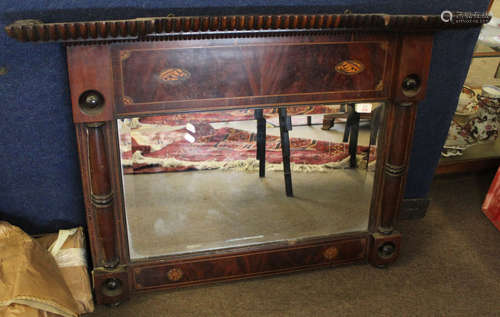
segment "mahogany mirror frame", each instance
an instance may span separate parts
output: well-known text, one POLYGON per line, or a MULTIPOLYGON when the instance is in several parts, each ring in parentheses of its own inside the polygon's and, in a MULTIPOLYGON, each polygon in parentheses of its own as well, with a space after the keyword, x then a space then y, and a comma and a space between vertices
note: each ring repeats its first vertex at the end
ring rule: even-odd
MULTIPOLYGON (((369 263, 380 268, 394 262, 399 255, 401 236, 395 227, 404 190, 418 102, 424 99, 431 58, 434 31, 444 28, 473 27, 480 24, 445 23, 438 15, 421 16, 372 14, 328 14, 296 15, 261 15, 145 18, 129 20, 59 23, 45 23, 29 20, 19 21, 5 28, 10 36, 22 41, 59 41, 66 45, 73 115, 76 131, 92 263, 93 284, 97 303, 116 303, 127 299, 131 294, 225 280, 230 280, 351 263, 369 263), (368 230, 361 232, 295 241, 287 241, 201 252, 185 255, 173 255, 131 261, 129 253, 116 119, 140 115, 165 114, 189 111, 278 107, 302 104, 313 105, 318 104, 363 101, 385 101, 384 120, 379 142, 368 230), (308 49, 318 43, 324 44, 325 50, 311 51, 311 55, 327 53, 346 62, 362 60, 362 72, 335 74, 339 89, 331 91, 310 92, 306 82, 318 74, 325 65, 318 58, 318 64, 305 63, 308 67, 295 81, 294 92, 284 95, 260 95, 255 93, 238 98, 239 91, 219 91, 222 97, 201 101, 193 98, 165 100, 154 103, 136 103, 121 91, 120 61, 128 57, 133 49, 191 49, 195 46, 214 49, 216 45, 227 49, 242 44, 258 51, 269 45, 291 46, 273 53, 261 52, 267 58, 293 62, 295 48, 308 49)), ((217 80, 213 74, 199 70, 191 74, 191 89, 200 83, 217 80)), ((279 71, 259 76, 266 76, 263 81, 278 83, 278 88, 288 92, 287 87, 280 87, 279 71)), ((234 62, 243 62, 246 57, 233 53, 234 62)), ((249 72, 244 79, 256 85, 249 72)), ((330 85, 318 79, 318 85, 330 85)), ((134 78, 140 83, 144 78, 134 78)))

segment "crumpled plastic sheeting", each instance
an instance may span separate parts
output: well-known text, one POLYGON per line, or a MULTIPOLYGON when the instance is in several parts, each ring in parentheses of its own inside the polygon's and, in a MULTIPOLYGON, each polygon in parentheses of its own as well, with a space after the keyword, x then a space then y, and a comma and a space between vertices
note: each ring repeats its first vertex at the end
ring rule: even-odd
POLYGON ((51 313, 67 317, 77 316, 78 307, 67 286, 52 255, 36 241, 17 227, 5 222, 0 222, 0 316, 12 317, 51 316, 51 313))
POLYGON ((58 317, 62 315, 52 313, 21 304, 12 303, 11 305, 5 306, 0 307, 0 316, 3 317, 21 317, 19 316, 26 317, 58 317))

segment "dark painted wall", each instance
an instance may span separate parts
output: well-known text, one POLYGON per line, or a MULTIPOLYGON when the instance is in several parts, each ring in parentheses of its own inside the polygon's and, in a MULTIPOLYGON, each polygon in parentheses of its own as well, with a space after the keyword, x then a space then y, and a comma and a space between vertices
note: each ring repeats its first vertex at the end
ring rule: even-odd
MULTIPOLYGON (((32 233, 50 232, 60 228, 84 224, 84 213, 74 132, 72 123, 64 49, 58 44, 23 44, 9 39, 2 30, 0 34, 0 67, 7 67, 7 73, 0 76, 0 218, 9 221, 32 233)), ((489 0, 398 1, 376 0, 367 1, 355 0, 332 1, 278 0, 271 1, 255 0, 238 1, 216 0, 206 1, 192 0, 172 1, 146 0, 139 3, 129 0, 111 1, 83 0, 79 1, 54 0, 50 1, 0 1, 0 28, 19 19, 37 19, 47 22, 126 18, 145 16, 164 16, 170 13, 178 15, 196 15, 256 13, 288 13, 343 12, 346 8, 355 13, 367 13, 438 14, 443 10, 485 11, 489 0)), ((443 31, 436 35, 427 98, 419 107, 417 125, 405 197, 423 197, 427 195, 434 171, 469 64, 478 29, 462 31, 443 31)))

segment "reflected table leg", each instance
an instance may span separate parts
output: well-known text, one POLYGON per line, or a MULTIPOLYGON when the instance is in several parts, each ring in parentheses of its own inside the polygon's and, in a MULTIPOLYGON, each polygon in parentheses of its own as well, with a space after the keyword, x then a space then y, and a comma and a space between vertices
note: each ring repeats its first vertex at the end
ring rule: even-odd
POLYGON ((352 168, 357 168, 357 163, 356 159, 358 140, 359 130, 360 114, 355 111, 355 104, 351 103, 353 104, 349 104, 349 112, 344 133, 344 137, 343 141, 346 142, 349 140, 349 144, 350 166, 352 168))
POLYGON ((257 122, 257 150, 256 157, 259 162, 259 177, 265 177, 265 172, 266 150, 266 121, 263 115, 263 109, 256 109, 254 115, 257 122))
POLYGON ((286 195, 293 198, 292 182, 291 178, 290 157, 290 146, 289 135, 288 131, 292 129, 291 121, 291 117, 287 116, 287 112, 286 108, 279 108, 279 118, 280 132, 282 152, 285 183, 286 191, 286 195))
POLYGON ((323 117, 322 130, 328 130, 335 126, 335 116, 333 115, 324 115, 323 117))
POLYGON ((368 166, 370 158, 371 148, 372 145, 376 145, 379 128, 380 128, 382 112, 382 108, 383 107, 379 106, 372 111, 372 116, 370 124, 370 137, 368 150, 367 155, 366 169, 368 166))

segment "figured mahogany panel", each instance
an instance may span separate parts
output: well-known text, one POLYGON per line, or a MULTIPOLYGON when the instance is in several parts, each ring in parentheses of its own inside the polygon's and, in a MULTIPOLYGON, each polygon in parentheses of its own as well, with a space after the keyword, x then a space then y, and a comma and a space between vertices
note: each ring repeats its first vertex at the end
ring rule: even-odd
POLYGON ((392 54, 391 42, 387 39, 376 38, 349 42, 340 37, 304 38, 294 37, 280 38, 270 41, 266 38, 197 40, 187 42, 158 42, 135 44, 112 44, 113 69, 115 82, 115 102, 118 114, 131 114, 216 108, 236 108, 339 101, 346 99, 383 99, 387 95, 391 69, 388 62, 392 54))
POLYGON ((192 259, 180 261, 162 261, 155 265, 148 264, 144 265, 134 263, 132 271, 136 289, 141 290, 157 288, 167 288, 227 279, 235 279, 260 275, 291 271, 320 266, 335 265, 366 260, 368 240, 367 236, 354 239, 340 240, 333 242, 282 248, 236 254, 217 256, 201 259, 192 259))

